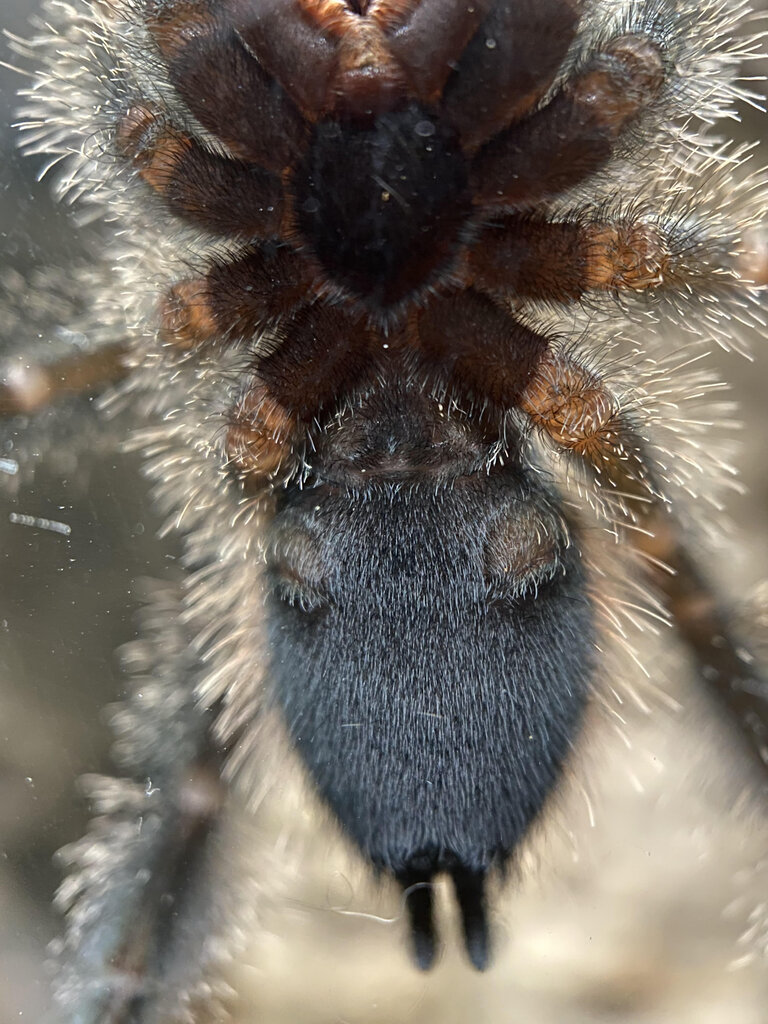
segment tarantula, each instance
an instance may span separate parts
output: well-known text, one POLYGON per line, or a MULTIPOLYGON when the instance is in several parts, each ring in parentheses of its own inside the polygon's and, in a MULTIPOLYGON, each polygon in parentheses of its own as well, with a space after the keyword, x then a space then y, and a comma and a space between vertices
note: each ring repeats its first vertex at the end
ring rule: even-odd
POLYGON ((120 760, 138 784, 102 782, 94 795, 104 817, 71 855, 77 869, 63 889, 71 919, 59 992, 74 1021, 177 1020, 198 976, 190 961, 214 957, 200 933, 220 927, 201 892, 222 833, 222 771, 252 803, 277 782, 280 745, 295 752, 313 788, 373 870, 395 877, 405 893, 415 962, 428 969, 438 950, 431 881, 443 873, 452 880, 470 960, 483 969, 491 956, 485 880, 503 871, 560 780, 594 688, 606 626, 584 523, 596 519, 628 545, 648 590, 689 646, 704 681, 720 695, 761 764, 767 740, 766 684, 689 553, 684 494, 697 471, 678 438, 677 459, 665 451, 680 427, 660 396, 668 367, 652 313, 688 333, 688 347, 732 336, 731 318, 747 316, 761 273, 757 237, 765 189, 738 176, 742 157, 705 128, 744 94, 733 82, 748 45, 731 38, 746 5, 726 0, 593 3, 565 0, 76 0, 28 51, 42 69, 25 111, 25 148, 65 160, 58 188, 105 213, 114 228, 105 262, 115 269, 90 316, 89 350, 8 378, 0 395, 5 414, 34 411, 65 385, 96 389, 124 377, 112 399, 141 425, 135 437, 172 526, 184 536, 187 579, 181 608, 164 609, 175 639, 155 642, 148 670, 157 676, 116 715, 120 760))

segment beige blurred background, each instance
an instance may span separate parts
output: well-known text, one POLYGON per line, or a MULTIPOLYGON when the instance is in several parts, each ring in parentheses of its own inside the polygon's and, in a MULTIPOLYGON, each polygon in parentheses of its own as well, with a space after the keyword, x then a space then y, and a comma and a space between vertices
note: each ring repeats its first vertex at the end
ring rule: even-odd
MULTIPOLYGON (((316 871, 281 853, 279 871, 285 900, 270 900, 242 967, 235 972, 239 1024, 462 1024, 471 1020, 491 1024, 763 1024, 768 1018, 768 817, 763 781, 752 777, 733 737, 692 684, 666 636, 644 654, 681 705, 677 712, 655 702, 652 714, 625 708, 631 750, 609 729, 592 736, 595 765, 590 769, 594 825, 578 792, 561 811, 562 833, 554 828, 498 903, 498 959, 482 977, 468 970, 452 942, 437 970, 424 977, 410 968, 404 944, 396 895, 366 887, 331 840, 322 839, 316 871), (379 919, 339 912, 341 908, 379 915, 379 919)), ((135 635, 136 583, 141 578, 174 578, 176 549, 156 539, 157 523, 134 459, 110 450, 111 439, 83 420, 83 444, 52 454, 40 444, 33 480, 6 487, 0 499, 0 1024, 40 1020, 47 1007, 44 948, 60 926, 49 902, 60 875, 52 860, 55 849, 81 835, 87 818, 75 781, 85 771, 108 770, 109 735, 101 710, 124 689, 115 649, 135 635), (12 513, 66 522, 70 536, 11 522, 12 513)), ((733 544, 712 554, 709 569, 738 604, 768 575, 768 347, 764 337, 753 337, 754 363, 715 351, 713 360, 734 387, 746 424, 739 466, 749 493, 730 502, 733 544)), ((71 260, 80 251, 63 212, 50 203, 47 186, 35 183, 36 163, 17 158, 10 124, 17 76, 0 66, 0 263, 25 271, 34 265, 71 260)), ((30 2, 2 0, 0 27, 23 33, 30 2)), ((744 137, 768 139, 768 120, 748 110, 740 130, 744 137)))

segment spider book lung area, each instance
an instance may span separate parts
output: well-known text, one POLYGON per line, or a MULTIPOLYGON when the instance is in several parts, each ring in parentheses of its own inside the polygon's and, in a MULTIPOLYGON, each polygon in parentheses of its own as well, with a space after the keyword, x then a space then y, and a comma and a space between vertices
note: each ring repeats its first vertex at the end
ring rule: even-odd
MULTIPOLYGON (((273 968, 254 979, 252 969, 237 977, 245 1021, 310 1021, 315 1007, 367 1024, 416 1019, 422 1024, 468 1020, 482 1003, 488 1024, 505 1021, 512 1004, 521 1020, 575 1024, 598 1017, 667 1024, 708 1015, 718 1020, 761 1021, 767 993, 764 962, 726 975, 722 968, 738 946, 739 921, 765 893, 759 867, 749 882, 743 876, 766 856, 765 834, 756 816, 738 814, 741 772, 737 753, 711 719, 708 708, 681 717, 658 707, 650 718, 626 710, 635 751, 627 757, 608 739, 596 828, 577 829, 580 862, 571 865, 567 850, 552 853, 567 892, 565 900, 545 869, 543 887, 529 882, 497 912, 509 925, 510 942, 495 970, 478 982, 458 966, 427 980, 415 979, 401 961, 391 930, 362 920, 352 940, 330 911, 325 879, 308 870, 295 889, 312 924, 309 933, 284 922, 284 913, 268 916, 264 926, 286 950, 265 955, 264 941, 255 940, 253 963, 273 968), (735 899, 739 905, 731 922, 721 919, 720 908, 735 899), (306 965, 306 995, 297 991, 297 964, 306 965), (639 798, 627 781, 632 776, 645 788, 639 798)), ((0 996, 0 1023, 41 1017, 42 941, 55 930, 46 914, 50 876, 44 866, 53 848, 83 832, 79 824, 53 816, 56 835, 51 834, 49 810, 71 783, 51 776, 66 772, 95 767, 93 754, 107 740, 96 706, 113 697, 102 689, 114 666, 108 648, 133 632, 124 596, 137 574, 163 575, 163 548, 135 531, 135 524, 147 519, 136 484, 111 471, 108 456, 105 469, 95 469, 86 500, 88 540, 73 566, 60 562, 61 536, 29 527, 29 542, 18 544, 21 524, 1 521, 6 564, 3 604, 35 628, 6 630, 11 659, 6 686, 12 697, 9 729, 3 731, 8 856, 0 876, 0 899, 11 911, 4 924, 9 936, 0 946, 11 963, 0 975, 11 980, 0 996), (94 614, 113 606, 126 616, 113 636, 94 627, 94 614), (80 575, 77 567, 87 569, 66 620, 60 614, 68 599, 56 585, 80 575), (62 748, 62 718, 76 723, 60 768, 51 764, 51 752, 62 748), (59 651, 68 650, 83 661, 61 681, 59 651), (115 592, 113 605, 103 585, 92 585, 99 562, 115 592), (42 664, 38 656, 41 636, 50 638, 51 660, 42 664), (28 581, 32 592, 26 600, 19 581, 28 581), (98 606, 92 615, 85 602, 93 596, 98 606), (40 605, 48 604, 51 615, 42 618, 40 605), (126 565, 116 560, 120 551, 130 558, 126 565)), ((741 556, 716 570, 736 594, 766 575, 764 537, 768 492, 761 441, 768 428, 764 412, 765 355, 759 352, 756 365, 747 371, 734 359, 724 360, 723 374, 744 393, 748 422, 745 470, 752 496, 733 505, 743 528, 741 556)), ((57 520, 73 483, 72 460, 63 474, 55 445, 31 485, 24 485, 12 501, 23 515, 33 507, 38 519, 57 520)), ((685 671, 675 660, 671 673, 686 700, 685 671)), ((665 657, 648 637, 650 665, 661 664, 665 657)), ((46 222, 35 257, 50 246, 46 222)), ((80 535, 73 510, 67 509, 67 523, 80 535)), ((9 249, 14 263, 23 239, 9 249)), ((77 473, 88 471, 84 456, 77 473)), ((122 685, 113 675, 115 694, 122 685)))

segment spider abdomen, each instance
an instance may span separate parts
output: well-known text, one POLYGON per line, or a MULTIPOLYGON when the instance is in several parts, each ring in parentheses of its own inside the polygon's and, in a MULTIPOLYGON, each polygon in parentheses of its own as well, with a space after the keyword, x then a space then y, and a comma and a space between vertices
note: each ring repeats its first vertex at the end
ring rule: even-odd
POLYGON ((460 475, 437 484, 410 476, 400 459, 397 479, 387 470, 372 471, 370 484, 344 489, 319 477, 315 488, 289 488, 274 522, 270 560, 273 585, 269 609, 273 697, 314 783, 350 837, 376 867, 393 875, 407 891, 417 962, 428 967, 436 953, 429 882, 441 871, 451 875, 462 914, 468 953, 478 968, 489 958, 483 882, 489 869, 502 866, 526 833, 558 779, 585 702, 592 657, 592 615, 579 556, 546 494, 517 467, 460 475))

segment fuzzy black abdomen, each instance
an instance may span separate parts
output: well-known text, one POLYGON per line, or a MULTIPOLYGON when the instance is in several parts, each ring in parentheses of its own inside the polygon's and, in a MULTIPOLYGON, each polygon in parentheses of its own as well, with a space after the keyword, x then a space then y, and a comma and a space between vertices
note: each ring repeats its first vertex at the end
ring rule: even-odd
MULTIPOLYGON (((463 916, 468 948, 476 966, 484 966, 488 957, 483 887, 486 871, 502 864, 522 839, 558 778, 581 717, 592 663, 592 609, 583 595, 584 577, 575 548, 550 545, 557 572, 527 592, 518 573, 492 582, 495 537, 524 532, 531 501, 538 500, 507 471, 464 485, 373 489, 362 497, 324 488, 290 492, 278 519, 272 566, 275 589, 269 609, 275 697, 313 781, 346 830, 374 865, 395 875, 406 888, 428 882, 439 871, 452 875, 463 916)), ((427 967, 435 953, 430 899, 421 887, 409 901, 418 962, 427 967)))

